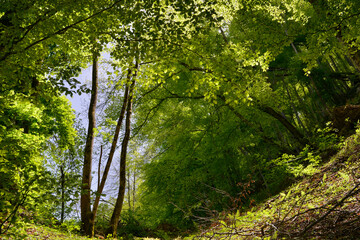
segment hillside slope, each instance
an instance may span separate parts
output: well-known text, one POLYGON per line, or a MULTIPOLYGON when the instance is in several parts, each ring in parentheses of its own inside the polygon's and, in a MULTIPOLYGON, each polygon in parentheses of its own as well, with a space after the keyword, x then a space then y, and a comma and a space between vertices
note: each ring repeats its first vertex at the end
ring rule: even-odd
MULTIPOLYGON (((197 236, 192 236, 187 239, 360 239, 360 129, 345 141, 342 148, 330 161, 320 168, 318 172, 309 177, 304 178, 276 196, 246 212, 229 215, 218 221, 214 221, 211 227, 197 236)), ((80 236, 33 224, 25 224, 21 228, 13 229, 7 234, 0 236, 1 239, 88 239, 80 236)))
POLYGON ((198 238, 225 239, 345 239, 360 239, 360 163, 359 159, 360 155, 360 132, 358 129, 356 134, 348 138, 339 152, 315 174, 310 177, 307 177, 296 183, 286 190, 257 207, 245 213, 239 213, 234 215, 230 215, 221 221, 217 221, 212 225, 213 227, 202 233, 198 238))

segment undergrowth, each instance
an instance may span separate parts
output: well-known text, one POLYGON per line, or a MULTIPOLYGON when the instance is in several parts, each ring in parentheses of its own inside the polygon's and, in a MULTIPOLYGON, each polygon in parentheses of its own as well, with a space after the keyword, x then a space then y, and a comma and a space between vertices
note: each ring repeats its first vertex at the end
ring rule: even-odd
MULTIPOLYGON (((246 212, 239 211, 234 214, 225 214, 213 221, 210 227, 198 234, 190 236, 186 239, 359 239, 360 231, 360 129, 343 143, 341 150, 320 168, 320 160, 305 149, 302 153, 304 161, 310 164, 306 167, 300 168, 293 165, 293 156, 285 156, 278 160, 280 164, 288 163, 289 170, 292 170, 294 175, 302 173, 302 180, 295 183, 286 190, 246 212)), ((0 237, 0 239, 68 239, 77 240, 90 239, 77 234, 76 224, 70 223, 64 228, 59 227, 56 229, 31 223, 24 222, 0 237)), ((103 237, 97 235, 97 239, 103 237)))
POLYGON ((36 224, 28 223, 24 223, 22 224, 18 224, 17 227, 10 230, 5 234, 1 236, 0 235, 0 239, 15 239, 13 240, 22 239, 30 240, 41 239, 46 239, 53 240, 62 239, 82 240, 86 239, 89 240, 89 238, 84 237, 70 231, 65 231, 60 229, 54 228, 49 227, 36 224))
POLYGON ((245 213, 239 211, 235 214, 230 214, 215 222, 207 229, 198 234, 187 239, 302 239, 359 239, 360 233, 360 164, 359 160, 360 154, 360 130, 357 130, 356 134, 347 139, 342 148, 329 162, 298 182, 294 184, 289 188, 258 206, 253 208, 245 213))

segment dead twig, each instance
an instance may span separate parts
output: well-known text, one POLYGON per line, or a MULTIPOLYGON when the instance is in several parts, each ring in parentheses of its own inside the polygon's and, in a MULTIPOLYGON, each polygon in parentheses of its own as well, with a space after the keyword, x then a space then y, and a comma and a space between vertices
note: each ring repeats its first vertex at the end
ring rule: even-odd
POLYGON ((360 189, 356 189, 360 186, 360 183, 357 183, 354 188, 349 191, 341 200, 330 209, 321 217, 317 220, 310 224, 306 226, 304 230, 300 233, 300 236, 302 236, 309 230, 317 224, 323 220, 332 212, 339 206, 343 204, 346 199, 360 192, 360 189))

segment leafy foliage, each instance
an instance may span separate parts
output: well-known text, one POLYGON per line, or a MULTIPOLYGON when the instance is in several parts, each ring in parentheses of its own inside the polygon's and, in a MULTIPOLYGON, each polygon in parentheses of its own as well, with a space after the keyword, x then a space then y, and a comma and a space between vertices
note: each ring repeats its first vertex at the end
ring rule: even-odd
POLYGON ((49 175, 43 165, 43 159, 40 154, 47 138, 53 134, 57 133, 62 148, 73 143, 74 133, 72 126, 72 119, 73 114, 68 102, 64 97, 56 97, 52 99, 53 105, 47 107, 40 103, 35 104, 31 102, 25 97, 20 94, 13 94, 12 101, 6 100, 2 102, 3 122, 2 120, 1 143, 2 148, 1 161, 1 227, 10 226, 11 222, 15 220, 14 216, 19 208, 27 205, 34 206, 41 198, 45 192, 42 186, 46 185, 49 175))
MULTIPOLYGON (((315 234, 325 234, 326 230, 316 228, 326 214, 332 216, 335 208, 341 207, 355 219, 357 209, 353 198, 358 190, 345 183, 355 179, 346 168, 336 166, 349 158, 345 149, 356 146, 357 134, 343 146, 342 139, 355 131, 354 126, 360 118, 358 113, 360 58, 359 17, 360 2, 356 0, 306 0, 160 1, 138 1, 100 0, 96 1, 42 0, 28 1, 4 1, 0 13, 0 234, 9 230, 20 214, 29 214, 30 220, 36 216, 31 213, 36 212, 43 216, 37 220, 53 224, 56 219, 72 226, 72 222, 67 222, 79 193, 79 174, 84 145, 81 127, 74 128, 74 115, 67 100, 62 95, 89 93, 89 89, 75 78, 96 57, 106 50, 111 59, 107 73, 108 79, 100 84, 100 105, 96 143, 96 148, 108 150, 126 91, 124 87, 129 84, 136 67, 137 84, 134 90, 134 115, 128 162, 127 177, 126 208, 122 218, 121 234, 130 238, 135 232, 166 238, 176 233, 195 229, 204 223, 208 230, 203 236, 214 233, 217 237, 240 235, 265 238, 310 236, 309 229, 315 227, 315 234), (255 211, 243 214, 244 210, 278 193, 298 180, 311 190, 306 191, 299 185, 295 185, 284 195, 283 193, 255 211), (335 162, 321 167, 340 147, 344 148, 335 162), (300 227, 297 231, 291 222, 297 223, 300 227), (327 193, 334 201, 326 202, 327 193), (217 221, 209 221, 215 214, 217 221), (327 186, 336 196, 327 192, 327 186), (317 223, 310 218, 321 219, 317 223), (236 210, 233 202, 239 203, 236 210)), ((101 204, 97 227, 102 230, 106 227, 113 198, 97 194, 106 201, 101 204)), ((356 172, 357 165, 349 159, 349 166, 356 172)), ((99 175, 103 169, 99 163, 99 175)))
POLYGON ((239 211, 235 214, 227 216, 220 220, 216 226, 203 233, 199 238, 203 238, 207 236, 213 236, 219 239, 224 239, 235 235, 244 239, 253 239, 294 238, 301 237, 305 238, 328 237, 344 239, 354 238, 359 232, 356 230, 351 230, 358 219, 359 208, 357 203, 359 194, 359 184, 356 178, 359 169, 359 165, 356 159, 358 158, 358 146, 359 131, 345 142, 346 146, 341 149, 338 154, 334 156, 330 162, 324 166, 320 168, 320 171, 300 181, 278 195, 264 202, 263 204, 244 213, 239 211), (335 221, 336 228, 332 227, 335 221))

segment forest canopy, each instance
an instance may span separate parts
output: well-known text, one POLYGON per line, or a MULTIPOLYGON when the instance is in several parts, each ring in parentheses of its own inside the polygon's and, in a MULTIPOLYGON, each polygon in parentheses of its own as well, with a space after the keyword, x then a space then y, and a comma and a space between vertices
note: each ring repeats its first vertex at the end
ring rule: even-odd
POLYGON ((212 219, 220 214, 242 211, 278 193, 299 179, 319 172, 319 166, 338 150, 342 139, 354 133, 360 114, 360 17, 360 2, 356 0, 231 0, 143 1, 103 0, 91 1, 75 0, 18 0, 2 2, 0 12, 0 235, 22 222, 32 219, 44 224, 62 224, 75 220, 83 234, 92 236, 96 233, 138 237, 180 235, 211 226, 212 219), (66 97, 87 93, 88 102, 87 122, 79 120, 66 97), (78 75, 87 68, 92 68, 91 83, 79 82, 78 75), (106 74, 98 74, 107 66, 106 74))

